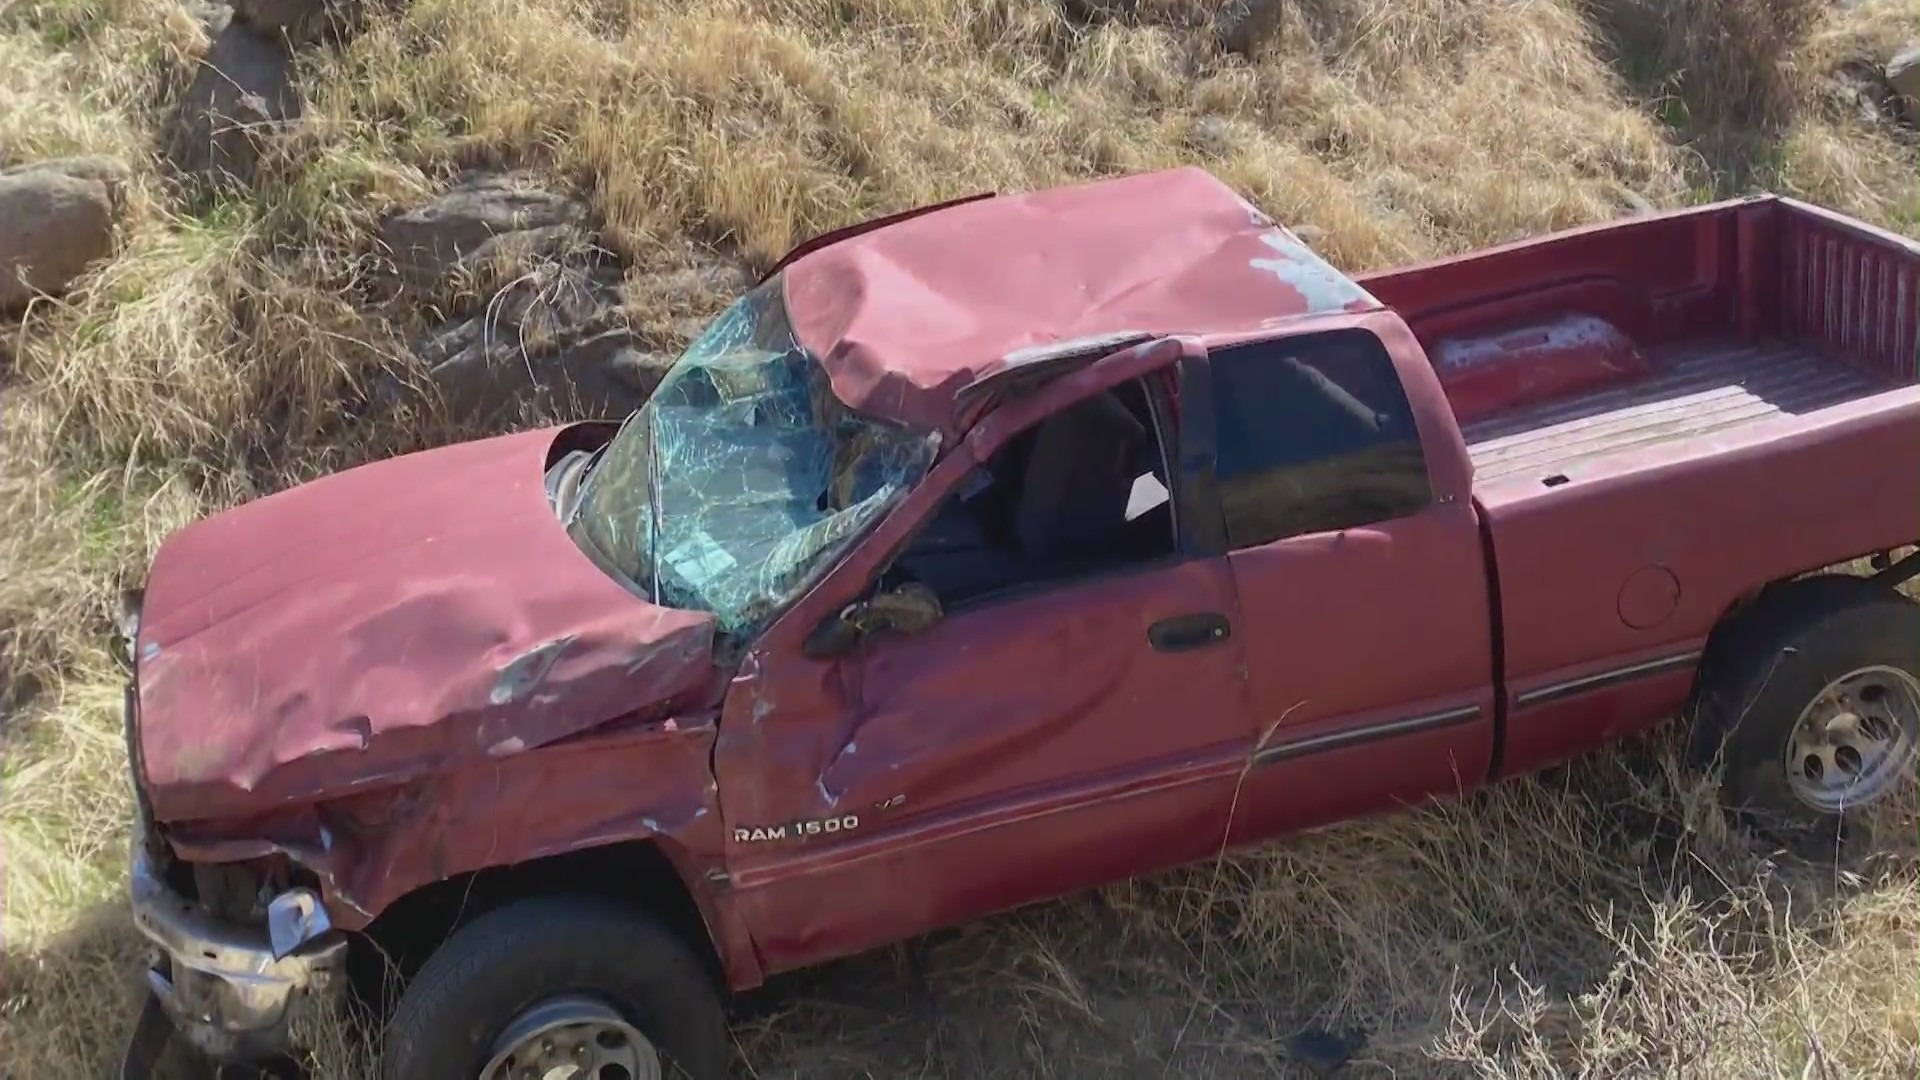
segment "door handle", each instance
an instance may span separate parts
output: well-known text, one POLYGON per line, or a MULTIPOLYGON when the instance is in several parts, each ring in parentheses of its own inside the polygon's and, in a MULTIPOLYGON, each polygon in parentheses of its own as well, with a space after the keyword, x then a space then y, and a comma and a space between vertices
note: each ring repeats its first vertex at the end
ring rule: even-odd
POLYGON ((1170 617, 1152 624, 1148 631, 1148 640, 1155 650, 1163 652, 1177 652, 1203 647, 1227 640, 1231 633, 1230 623, 1223 614, 1211 612, 1170 617))

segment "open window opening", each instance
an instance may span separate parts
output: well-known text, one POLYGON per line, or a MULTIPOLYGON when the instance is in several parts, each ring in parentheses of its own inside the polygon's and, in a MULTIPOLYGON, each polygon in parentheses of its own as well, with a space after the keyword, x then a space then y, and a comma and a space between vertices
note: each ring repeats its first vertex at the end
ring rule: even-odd
POLYGON ((1012 438, 958 486, 893 563, 882 583, 884 589, 917 583, 931 590, 946 609, 1171 558, 1178 550, 1170 460, 1171 427, 1146 380, 1135 379, 1076 403, 1012 438))

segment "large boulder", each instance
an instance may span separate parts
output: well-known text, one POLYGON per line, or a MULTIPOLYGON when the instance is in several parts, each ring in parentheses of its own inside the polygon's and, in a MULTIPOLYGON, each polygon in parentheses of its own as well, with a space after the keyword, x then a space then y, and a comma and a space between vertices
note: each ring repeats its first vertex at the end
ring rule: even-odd
POLYGON ((710 254, 692 253, 691 266, 629 276, 609 261, 586 265, 546 264, 516 278, 471 313, 439 325, 416 342, 414 349, 451 416, 465 423, 496 426, 505 421, 567 417, 621 418, 645 401, 686 344, 705 329, 713 312, 751 285, 752 277, 738 263, 710 254))
POLYGON ((557 256, 579 245, 588 211, 583 203, 541 189, 526 177, 510 174, 473 177, 424 205, 388 218, 381 226, 381 238, 404 285, 428 292, 440 291, 459 278, 469 277, 485 264, 499 258, 557 256))
POLYGON ((624 325, 620 294, 621 272, 617 267, 574 268, 550 265, 513 281, 474 312, 432 328, 414 347, 449 414, 467 423, 493 424, 529 416, 621 417, 644 401, 673 357, 656 351, 624 325))
POLYGON ((93 262, 112 254, 114 216, 127 170, 121 163, 105 158, 72 158, 37 163, 0 173, 0 311, 11 312, 24 307, 37 294, 57 294, 93 262))
POLYGON ((10 177, 27 177, 54 174, 82 179, 102 185, 114 207, 118 208, 123 187, 130 175, 129 166, 117 159, 100 155, 85 155, 32 162, 9 169, 0 174, 10 177))
POLYGON ((1907 119, 1920 124, 1920 44, 1915 44, 1902 51, 1890 60, 1885 70, 1888 85, 1901 97, 1907 119))
POLYGON ((267 141, 301 116, 303 104, 289 77, 291 55, 284 43, 260 36, 238 22, 220 31, 201 61, 195 77, 175 111, 164 154, 178 171, 217 182, 251 183, 267 141))
POLYGON ((518 337, 516 327, 488 324, 481 315, 436 329, 419 345, 434 387, 451 415, 469 423, 493 424, 526 416, 622 418, 646 400, 674 358, 672 353, 654 350, 628 328, 614 328, 565 342, 530 343, 518 337))
POLYGON ((249 26, 263 36, 283 38, 292 47, 307 46, 344 35, 359 18, 359 4, 354 0, 230 0, 235 19, 249 26))

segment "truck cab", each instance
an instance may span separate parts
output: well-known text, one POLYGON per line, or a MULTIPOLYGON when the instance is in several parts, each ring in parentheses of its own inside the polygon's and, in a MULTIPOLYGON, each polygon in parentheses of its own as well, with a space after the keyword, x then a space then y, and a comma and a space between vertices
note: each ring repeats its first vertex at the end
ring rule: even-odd
POLYGON ((347 953, 370 944, 416 957, 387 1027, 387 1076, 494 1078, 572 1065, 592 1075, 723 1074, 726 1054, 718 991, 930 930, 1538 768, 1686 711, 1740 808, 1829 824, 1910 772, 1920 732, 1920 619, 1891 587, 1912 574, 1920 451, 1911 326, 1920 262, 1911 244, 1778 200, 1742 202, 1570 234, 1356 281, 1202 171, 1179 170, 943 207, 853 230, 799 252, 716 319, 632 417, 487 439, 353 470, 237 508, 170 538, 129 612, 129 746, 143 813, 133 881, 137 922, 160 948, 151 1012, 218 1057, 283 1048, 290 1017, 342 993, 347 953), (1892 302, 1893 315, 1834 331, 1760 289, 1790 289, 1798 244, 1863 260, 1857 304, 1892 302), (1798 521, 1843 468, 1862 499, 1848 520, 1798 521), (1876 577, 1805 576, 1856 556, 1883 558, 1876 577))

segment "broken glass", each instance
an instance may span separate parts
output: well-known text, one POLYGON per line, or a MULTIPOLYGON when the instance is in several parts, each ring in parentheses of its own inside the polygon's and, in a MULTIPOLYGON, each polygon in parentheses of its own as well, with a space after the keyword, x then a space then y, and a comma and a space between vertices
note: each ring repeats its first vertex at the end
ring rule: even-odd
POLYGON ((671 367, 647 403, 630 416, 589 478, 572 527, 644 595, 666 606, 714 613, 721 632, 737 639, 751 637, 801 594, 923 476, 934 455, 935 435, 859 415, 840 403, 822 365, 796 340, 787 317, 780 277, 771 278, 724 311, 671 367))

